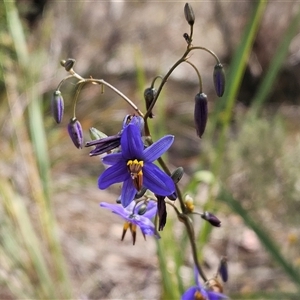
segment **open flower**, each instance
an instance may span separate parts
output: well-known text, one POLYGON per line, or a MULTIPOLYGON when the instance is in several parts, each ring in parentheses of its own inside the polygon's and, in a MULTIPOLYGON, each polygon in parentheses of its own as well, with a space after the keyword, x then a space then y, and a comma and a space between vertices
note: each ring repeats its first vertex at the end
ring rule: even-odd
POLYGON ((141 230, 144 237, 144 239, 146 235, 153 235, 158 238, 160 237, 157 232, 154 225, 150 219, 154 217, 157 211, 157 203, 154 201, 149 201, 147 204, 145 209, 141 206, 145 203, 137 204, 133 201, 125 208, 119 204, 110 204, 105 202, 101 202, 99 206, 106 208, 110 210, 114 213, 122 217, 126 221, 123 227, 122 241, 124 238, 128 228, 130 229, 133 239, 133 244, 135 244, 136 236, 136 226, 140 227, 141 230))
POLYGON ((221 293, 211 291, 201 285, 198 276, 199 276, 196 266, 194 269, 195 279, 196 285, 190 288, 182 295, 181 300, 217 300, 228 299, 228 297, 221 293))
POLYGON ((105 189, 113 184, 123 182, 121 197, 121 202, 124 207, 127 207, 132 201, 138 191, 140 191, 143 186, 151 191, 155 194, 163 196, 167 196, 171 194, 175 191, 175 186, 173 180, 158 167, 153 162, 161 156, 166 151, 167 151, 173 142, 175 136, 169 135, 165 136, 145 149, 141 136, 140 128, 135 124, 130 123, 123 131, 121 137, 121 152, 117 153, 109 154, 102 159, 104 164, 110 165, 111 166, 102 173, 98 180, 98 185, 100 189, 105 189))

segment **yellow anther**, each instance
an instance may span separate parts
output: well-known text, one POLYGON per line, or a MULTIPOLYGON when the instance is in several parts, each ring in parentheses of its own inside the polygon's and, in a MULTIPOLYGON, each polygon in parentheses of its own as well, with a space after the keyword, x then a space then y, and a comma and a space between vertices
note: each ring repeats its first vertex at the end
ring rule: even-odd
POLYGON ((134 185, 138 192, 142 188, 143 180, 143 176, 142 167, 144 166, 144 162, 143 161, 139 161, 136 159, 132 160, 128 160, 127 165, 134 185))

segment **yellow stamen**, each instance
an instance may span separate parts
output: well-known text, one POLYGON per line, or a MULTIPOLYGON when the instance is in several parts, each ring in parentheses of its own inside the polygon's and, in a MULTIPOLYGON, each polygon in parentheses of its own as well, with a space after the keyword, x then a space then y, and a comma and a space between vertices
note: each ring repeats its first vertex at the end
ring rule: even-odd
POLYGON ((206 300, 206 297, 203 296, 200 291, 196 291, 194 295, 194 299, 197 300, 206 300))
POLYGON ((139 161, 136 159, 134 160, 129 160, 127 163, 128 169, 130 173, 134 185, 138 192, 142 187, 143 183, 143 174, 142 169, 144 165, 144 163, 143 161, 139 161))

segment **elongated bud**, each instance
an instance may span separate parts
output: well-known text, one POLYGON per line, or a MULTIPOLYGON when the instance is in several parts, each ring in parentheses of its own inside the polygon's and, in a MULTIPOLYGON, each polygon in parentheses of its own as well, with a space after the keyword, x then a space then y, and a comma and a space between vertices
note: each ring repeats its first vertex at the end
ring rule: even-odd
POLYGON ((189 3, 186 3, 184 7, 184 12, 186 20, 190 26, 194 26, 193 25, 195 21, 195 17, 192 7, 189 3))
MULTIPOLYGON (((144 97, 146 104, 146 109, 148 110, 150 106, 155 98, 157 92, 154 88, 150 87, 148 88, 146 88, 144 92, 144 97)), ((149 118, 153 118, 153 116, 154 116, 152 112, 149 114, 149 118)))
POLYGON ((89 133, 92 140, 97 140, 102 139, 107 137, 107 135, 97 129, 93 127, 92 126, 89 130, 89 133))
POLYGON ((219 269, 218 271, 223 281, 223 282, 227 282, 228 280, 228 268, 227 259, 226 257, 222 257, 220 262, 219 269))
POLYGON ((221 63, 219 63, 215 65, 213 73, 213 77, 215 90, 218 97, 222 97, 223 93, 224 95, 225 87, 225 73, 223 67, 221 63))
POLYGON ((52 114, 54 118, 57 123, 61 123, 63 117, 64 109, 64 101, 60 91, 58 90, 56 90, 53 94, 51 100, 51 106, 52 114))
POLYGON ((165 197, 163 196, 156 195, 157 199, 157 214, 159 219, 158 230, 158 231, 162 231, 166 224, 167 218, 167 212, 166 208, 165 197))
POLYGON ((217 227, 221 227, 221 222, 216 216, 209 212, 204 212, 201 216, 204 220, 208 221, 211 225, 217 227))
POLYGON ((83 134, 82 127, 80 123, 76 118, 72 118, 69 123, 68 126, 68 132, 75 146, 79 149, 79 148, 81 149, 83 145, 83 134))
POLYGON ((205 130, 207 121, 208 113, 207 102, 207 98, 206 94, 202 93, 198 93, 195 97, 195 103, 194 116, 195 126, 197 131, 197 135, 201 138, 205 130))

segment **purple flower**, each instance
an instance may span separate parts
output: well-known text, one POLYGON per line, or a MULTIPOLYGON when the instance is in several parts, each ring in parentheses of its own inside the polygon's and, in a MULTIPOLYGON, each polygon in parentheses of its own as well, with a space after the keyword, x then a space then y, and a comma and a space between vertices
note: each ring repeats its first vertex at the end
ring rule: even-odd
POLYGON ((137 205, 135 201, 133 201, 125 208, 119 204, 110 204, 105 202, 101 202, 99 206, 106 208, 110 210, 114 213, 122 217, 126 221, 123 228, 122 241, 124 238, 127 230, 129 227, 132 234, 133 240, 133 244, 135 244, 136 232, 136 226, 140 227, 141 230, 144 237, 147 235, 153 235, 160 238, 156 230, 154 225, 150 219, 154 217, 157 211, 157 203, 154 201, 150 201, 146 204, 146 208, 142 207, 145 205, 143 202, 137 205))
POLYGON ((109 154, 102 159, 104 164, 110 165, 111 166, 102 173, 98 180, 98 185, 100 189, 105 189, 113 184, 123 182, 123 185, 121 195, 121 202, 124 207, 127 207, 132 201, 138 191, 140 191, 143 186, 151 191, 155 194, 163 196, 167 196, 171 194, 175 191, 175 186, 173 180, 158 167, 153 162, 161 156, 166 151, 167 151, 173 142, 175 136, 167 135, 157 141, 147 148, 145 148, 142 139, 140 129, 136 124, 130 123, 123 131, 121 137, 121 152, 117 153, 109 154))
POLYGON ((197 268, 195 266, 194 270, 195 278, 196 285, 190 288, 182 295, 181 300, 195 300, 199 299, 204 300, 217 300, 228 299, 228 297, 221 293, 211 291, 202 286, 199 281, 197 268))

